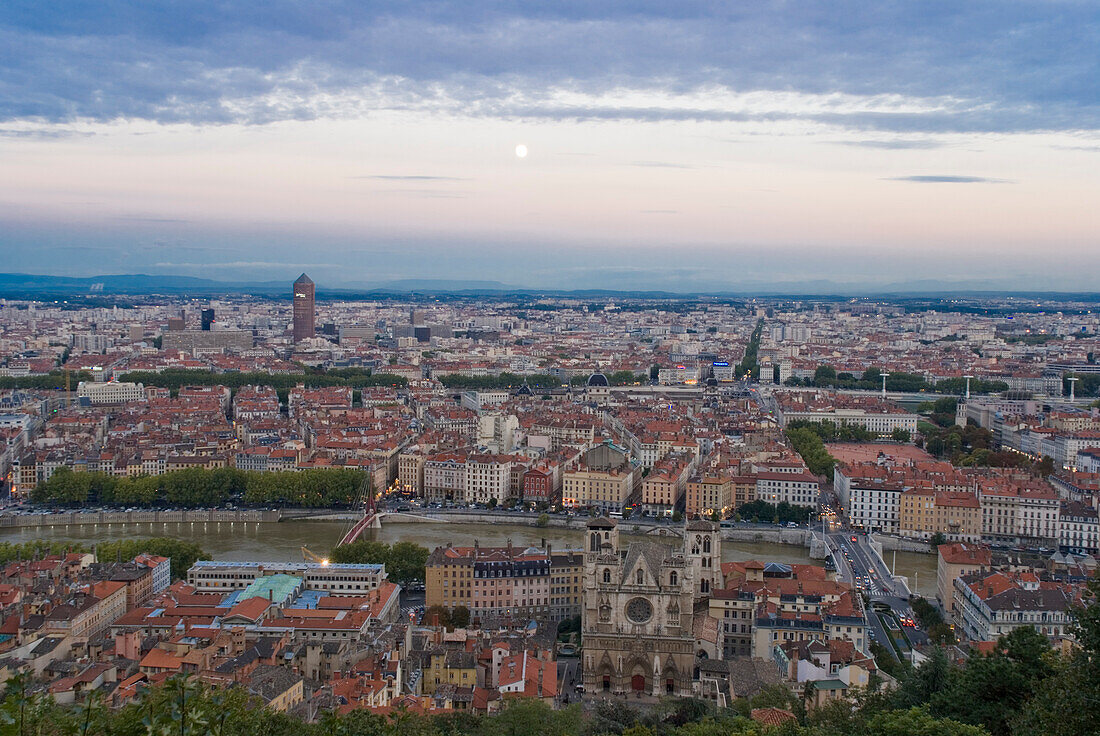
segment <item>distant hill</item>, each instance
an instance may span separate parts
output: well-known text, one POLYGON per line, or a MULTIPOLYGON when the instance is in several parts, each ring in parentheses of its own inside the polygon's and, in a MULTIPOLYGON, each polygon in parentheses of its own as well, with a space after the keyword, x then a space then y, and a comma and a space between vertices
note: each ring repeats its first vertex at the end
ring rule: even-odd
MULTIPOLYGON (((422 293, 464 296, 545 295, 579 298, 623 298, 675 299, 689 297, 739 298, 749 296, 841 298, 887 296, 900 298, 1018 296, 1054 296, 1094 301, 1100 299, 1096 293, 1060 292, 1044 283, 1026 291, 1012 288, 1005 281, 972 279, 951 282, 930 279, 878 284, 839 283, 826 280, 795 282, 740 281, 723 288, 681 292, 640 288, 602 289, 564 289, 523 287, 490 280, 431 279, 404 279, 373 283, 345 282, 330 286, 320 283, 317 289, 318 297, 347 298, 422 293)), ((82 297, 101 295, 193 295, 246 294, 289 298, 291 279, 260 282, 238 282, 177 275, 119 274, 76 277, 10 273, 0 273, 0 297, 34 299, 82 297)))
POLYGON ((522 287, 511 286, 497 281, 472 281, 437 279, 406 279, 388 281, 373 285, 365 285, 361 287, 374 291, 389 291, 403 293, 415 291, 444 291, 448 292, 471 291, 508 291, 523 290, 522 287))

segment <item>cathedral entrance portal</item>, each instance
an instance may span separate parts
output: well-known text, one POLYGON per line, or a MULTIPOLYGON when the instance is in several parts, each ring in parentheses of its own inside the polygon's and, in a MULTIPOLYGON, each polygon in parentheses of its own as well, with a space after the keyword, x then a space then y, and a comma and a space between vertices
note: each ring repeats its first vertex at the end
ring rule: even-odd
POLYGON ((634 675, 631 679, 631 686, 633 691, 638 692, 645 692, 645 675, 634 675))

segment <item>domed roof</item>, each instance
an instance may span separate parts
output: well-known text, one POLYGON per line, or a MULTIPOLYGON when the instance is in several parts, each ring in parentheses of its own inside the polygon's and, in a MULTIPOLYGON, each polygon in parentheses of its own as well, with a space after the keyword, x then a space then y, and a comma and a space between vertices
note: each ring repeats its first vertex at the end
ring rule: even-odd
POLYGON ((609 382, 607 378, 603 373, 598 372, 593 374, 588 378, 586 386, 590 387, 609 387, 609 382))

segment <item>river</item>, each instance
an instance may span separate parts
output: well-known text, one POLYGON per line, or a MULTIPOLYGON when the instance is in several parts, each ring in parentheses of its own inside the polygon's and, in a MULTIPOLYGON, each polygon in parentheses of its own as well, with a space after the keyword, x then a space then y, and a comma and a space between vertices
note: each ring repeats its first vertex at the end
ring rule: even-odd
MULTIPOLYGON (((293 520, 276 523, 244 522, 228 523, 145 523, 12 528, 0 530, 0 542, 26 542, 36 540, 75 542, 90 546, 100 541, 159 536, 175 537, 196 543, 217 560, 301 560, 301 547, 305 546, 317 554, 326 555, 347 529, 347 522, 293 520)), ((583 532, 579 530, 504 524, 439 522, 435 523, 387 523, 381 529, 365 532, 370 538, 385 542, 412 541, 431 549, 448 543, 467 547, 477 541, 484 546, 503 546, 510 540, 515 545, 540 545, 544 539, 557 549, 582 548, 583 532)), ((822 564, 809 558, 807 548, 768 542, 722 542, 723 561, 754 559, 790 563, 822 564)), ((896 573, 907 576, 913 589, 925 596, 934 596, 936 583, 936 556, 907 552, 897 552, 896 573)), ((623 534, 623 542, 644 537, 623 534)), ((887 565, 893 563, 893 553, 886 552, 887 565)))

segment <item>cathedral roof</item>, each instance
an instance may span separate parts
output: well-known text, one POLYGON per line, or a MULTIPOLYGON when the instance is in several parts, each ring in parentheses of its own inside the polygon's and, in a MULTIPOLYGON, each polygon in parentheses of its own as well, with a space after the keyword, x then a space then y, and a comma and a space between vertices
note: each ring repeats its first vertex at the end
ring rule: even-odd
POLYGON ((608 517, 599 516, 594 518, 587 523, 587 528, 592 529, 614 529, 617 523, 608 517))
POLYGON ((629 546, 623 568, 624 575, 629 575, 636 567, 640 558, 653 574, 660 574, 660 568, 668 558, 668 548, 663 545, 651 542, 633 542, 629 546))

